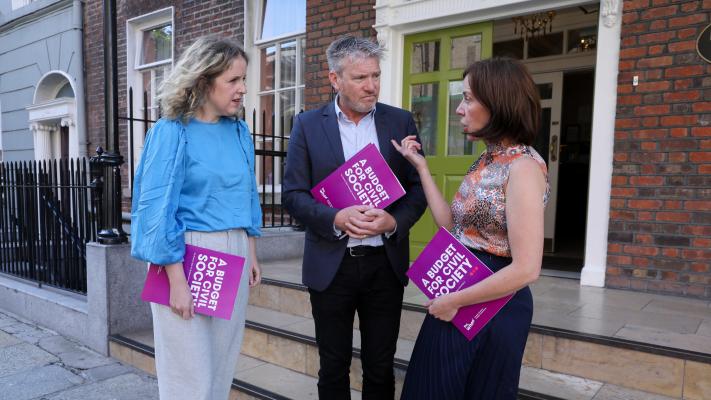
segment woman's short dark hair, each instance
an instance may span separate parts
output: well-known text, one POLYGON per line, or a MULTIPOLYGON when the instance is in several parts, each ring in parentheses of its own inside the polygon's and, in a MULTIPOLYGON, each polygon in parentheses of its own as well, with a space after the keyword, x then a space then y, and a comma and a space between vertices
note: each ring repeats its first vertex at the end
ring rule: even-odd
POLYGON ((541 114, 540 100, 537 88, 531 76, 523 64, 516 60, 509 58, 500 58, 496 57, 472 63, 464 72, 463 77, 469 76, 469 83, 472 94, 481 104, 487 108, 491 115, 488 124, 476 133, 477 137, 496 142, 506 139, 510 139, 516 143, 531 145, 539 131, 541 114))

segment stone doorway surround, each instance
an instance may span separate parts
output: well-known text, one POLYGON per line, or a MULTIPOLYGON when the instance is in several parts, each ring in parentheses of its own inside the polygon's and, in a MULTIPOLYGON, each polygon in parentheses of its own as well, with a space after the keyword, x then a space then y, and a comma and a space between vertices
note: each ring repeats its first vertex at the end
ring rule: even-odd
POLYGON ((76 92, 73 78, 62 71, 52 71, 45 74, 38 82, 33 99, 33 104, 27 107, 29 127, 33 135, 35 160, 54 159, 61 157, 61 127, 68 127, 68 158, 74 158, 86 155, 86 136, 84 126, 78 120, 76 92), (71 94, 67 93, 65 88, 68 84, 71 89, 71 94))
MULTIPOLYGON (((604 287, 605 282, 610 195, 613 159, 614 135, 621 24, 622 2, 618 0, 601 0, 598 25, 598 47, 607 50, 597 52, 596 59, 591 158, 584 266, 581 275, 580 285, 604 287)), ((589 4, 589 1, 564 0, 554 1, 512 0, 495 0, 484 2, 474 2, 467 0, 423 0, 417 1, 395 0, 377 0, 375 7, 375 28, 379 40, 389 51, 388 55, 381 63, 383 85, 380 97, 381 101, 397 106, 402 104, 401 96, 403 80, 402 71, 405 35, 525 14, 589 4)))

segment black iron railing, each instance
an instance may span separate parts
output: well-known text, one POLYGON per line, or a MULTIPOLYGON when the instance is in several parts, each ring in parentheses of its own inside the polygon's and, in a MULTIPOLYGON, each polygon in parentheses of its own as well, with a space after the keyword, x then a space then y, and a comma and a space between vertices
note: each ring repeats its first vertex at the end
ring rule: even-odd
MULTIPOLYGON (((264 110, 261 114, 261 133, 254 132, 252 136, 255 149, 255 164, 258 188, 263 217, 262 227, 271 227, 296 226, 295 222, 282 205, 281 197, 284 172, 286 161, 288 143, 289 137, 283 134, 290 131, 291 118, 284 116, 280 119, 280 135, 275 134, 276 130, 274 125, 275 119, 273 113, 268 121, 267 114, 264 110)), ((257 112, 253 109, 252 116, 252 126, 257 127, 257 112)))
MULTIPOLYGON (((262 111, 260 118, 261 133, 252 133, 255 150, 255 163, 257 182, 263 214, 262 227, 293 227, 297 224, 282 206, 281 197, 281 183, 283 178, 288 142, 288 137, 283 133, 290 131, 291 118, 286 116, 280 119, 280 135, 275 135, 274 122, 274 115, 267 117, 267 111, 262 111)), ((150 106, 147 91, 142 93, 142 115, 134 115, 134 91, 129 87, 128 98, 128 117, 119 117, 119 120, 127 123, 126 129, 128 136, 130 149, 135 149, 135 135, 140 132, 144 137, 152 125, 156 122, 149 114, 150 106)), ((133 150, 129 154, 129 169, 131 176, 131 193, 133 189, 133 174, 136 168, 134 160, 139 158, 133 156, 133 150)), ((255 109, 251 116, 252 128, 257 126, 257 113, 255 109)))
POLYGON ((92 199, 92 190, 87 158, 41 161, 9 162, 0 164, 0 272, 36 282, 39 286, 47 285, 79 293, 86 293, 86 243, 95 240, 98 228, 96 206, 92 199))

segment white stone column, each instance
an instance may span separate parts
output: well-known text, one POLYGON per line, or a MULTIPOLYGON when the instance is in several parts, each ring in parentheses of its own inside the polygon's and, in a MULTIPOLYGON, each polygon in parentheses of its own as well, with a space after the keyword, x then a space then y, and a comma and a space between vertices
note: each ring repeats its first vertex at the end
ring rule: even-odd
POLYGON ((618 0, 601 0, 600 11, 595 79, 589 188, 584 267, 581 274, 581 285, 604 287, 605 283, 607 254, 611 183, 613 168, 613 158, 619 59, 620 45, 622 2, 618 0))
POLYGON ((30 128, 33 134, 34 154, 36 160, 40 160, 51 159, 53 155, 51 135, 52 126, 39 123, 31 123, 30 128))
POLYGON ((398 92, 398 87, 402 88, 402 80, 400 72, 396 69, 402 68, 402 64, 400 64, 402 49, 402 45, 394 42, 394 37, 391 26, 392 10, 387 0, 376 0, 375 11, 375 20, 374 29, 376 30, 379 43, 385 47, 386 53, 380 63, 381 71, 381 82, 387 83, 381 87, 381 91, 379 97, 379 101, 395 106, 401 106, 401 97, 397 93, 402 93, 402 89, 398 92))

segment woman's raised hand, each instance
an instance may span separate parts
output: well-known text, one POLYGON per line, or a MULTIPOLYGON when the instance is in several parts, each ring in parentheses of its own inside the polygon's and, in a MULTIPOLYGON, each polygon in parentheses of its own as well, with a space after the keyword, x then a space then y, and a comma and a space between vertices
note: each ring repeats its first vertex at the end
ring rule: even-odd
POLYGON ((399 145, 395 140, 391 140, 391 142, 397 151, 412 164, 415 168, 419 170, 427 167, 427 163, 424 157, 417 151, 421 150, 421 144, 416 139, 416 135, 410 135, 401 140, 399 145))

